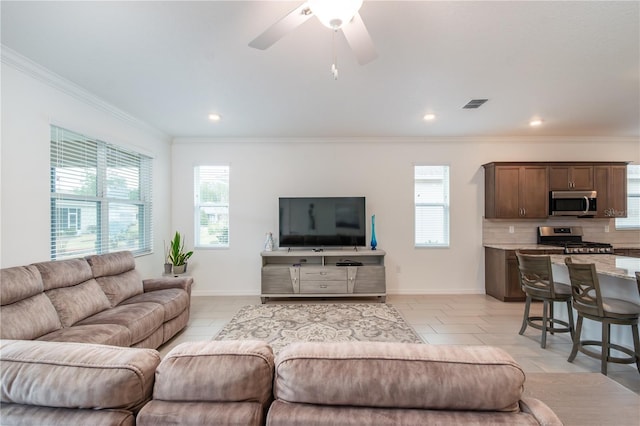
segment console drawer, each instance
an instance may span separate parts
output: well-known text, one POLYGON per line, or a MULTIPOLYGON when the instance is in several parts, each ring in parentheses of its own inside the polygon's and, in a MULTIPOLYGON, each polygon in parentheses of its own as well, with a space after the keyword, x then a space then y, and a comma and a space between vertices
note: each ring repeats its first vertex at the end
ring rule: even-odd
POLYGON ((347 272, 346 268, 342 267, 304 267, 300 269, 300 278, 301 282, 308 281, 347 281, 347 272))
POLYGON ((301 281, 300 286, 300 293, 316 293, 320 294, 325 293, 347 293, 347 285, 346 281, 301 281))

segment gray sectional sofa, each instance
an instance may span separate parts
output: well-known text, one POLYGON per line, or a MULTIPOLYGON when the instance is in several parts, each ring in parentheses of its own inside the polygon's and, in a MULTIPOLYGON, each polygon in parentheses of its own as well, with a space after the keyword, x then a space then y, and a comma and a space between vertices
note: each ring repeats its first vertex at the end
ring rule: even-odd
POLYGON ((0 424, 5 425, 187 425, 393 425, 460 424, 561 425, 559 418, 540 400, 522 397, 526 374, 506 352, 494 347, 433 346, 421 344, 358 342, 322 343, 298 343, 287 346, 275 357, 268 343, 257 341, 221 341, 187 342, 174 347, 162 360, 156 349, 188 324, 192 279, 168 278, 141 280, 130 252, 121 252, 78 259, 40 263, 0 270, 0 424))
POLYGON ((0 348, 1 377, 0 414, 3 424, 90 425, 267 425, 271 426, 294 425, 475 425, 494 424, 517 425, 562 425, 561 421, 548 406, 536 399, 523 397, 525 374, 516 362, 501 349, 490 347, 435 346, 420 344, 362 342, 300 343, 288 345, 275 357, 269 344, 257 341, 223 341, 189 342, 176 346, 162 360, 154 350, 71 343, 28 341, 2 341, 0 348))
POLYGON ((2 269, 0 273, 0 335, 1 339, 39 340, 63 342, 79 342, 142 348, 157 348, 184 328, 188 324, 192 278, 165 277, 143 280, 135 268, 135 260, 131 252, 123 251, 77 259, 52 261, 2 269))

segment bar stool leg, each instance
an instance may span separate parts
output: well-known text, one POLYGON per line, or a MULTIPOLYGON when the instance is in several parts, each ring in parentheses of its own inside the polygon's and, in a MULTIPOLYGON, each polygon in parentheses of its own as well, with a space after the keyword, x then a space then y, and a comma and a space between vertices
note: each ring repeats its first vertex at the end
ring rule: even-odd
POLYGON ((639 335, 638 324, 633 324, 632 327, 632 331, 634 343, 634 348, 636 360, 636 364, 639 374, 640 372, 640 339, 639 335))
POLYGON ((519 334, 522 335, 525 331, 527 327, 528 323, 529 314, 530 312, 531 298, 528 294, 526 297, 526 301, 524 315, 522 325, 519 334))
POLYGON ((607 375, 607 363, 610 356, 610 326, 609 322, 605 320, 606 321, 602 321, 602 338, 601 371, 602 374, 607 375))
POLYGON ((572 362, 575 358, 577 354, 580 344, 581 332, 583 317, 578 313, 577 323, 575 332, 573 338, 573 343, 572 350, 568 359, 568 362, 572 362))
POLYGON ((551 301, 549 303, 549 312, 550 330, 550 334, 554 335, 554 326, 553 322, 555 317, 554 316, 554 303, 555 302, 551 301))
POLYGON ((573 342, 573 340, 575 331, 575 328, 573 318, 573 313, 572 304, 570 300, 567 300, 566 304, 567 304, 568 317, 568 321, 570 330, 570 334, 573 342))
POLYGON ((546 299, 543 302, 542 330, 541 348, 546 348, 546 343, 547 327, 549 319, 548 316, 548 307, 549 303, 546 299))

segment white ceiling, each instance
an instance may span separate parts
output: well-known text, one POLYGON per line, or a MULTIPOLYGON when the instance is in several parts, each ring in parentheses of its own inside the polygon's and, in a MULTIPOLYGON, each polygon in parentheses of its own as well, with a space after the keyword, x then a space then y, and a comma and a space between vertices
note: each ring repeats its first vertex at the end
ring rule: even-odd
POLYGON ((365 1, 360 13, 378 50, 379 58, 364 66, 358 65, 341 33, 336 36, 339 77, 335 82, 329 72, 332 61, 332 32, 312 18, 265 51, 249 48, 247 43, 303 1, 126 1, 31 2, 1 1, 2 44, 164 132, 175 137, 395 137, 498 136, 640 136, 640 1, 528 1, 365 1), (480 110, 465 110, 460 108, 474 97, 490 99, 480 110), (541 116, 545 125, 531 129, 529 119, 541 116), (206 119, 209 112, 218 112, 223 118, 217 124, 206 119), (428 111, 438 115, 434 122, 424 122, 421 117, 428 111))

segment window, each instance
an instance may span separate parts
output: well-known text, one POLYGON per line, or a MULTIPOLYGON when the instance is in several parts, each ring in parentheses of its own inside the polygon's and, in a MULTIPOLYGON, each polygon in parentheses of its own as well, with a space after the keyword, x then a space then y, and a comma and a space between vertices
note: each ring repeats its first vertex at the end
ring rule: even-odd
POLYGON ((196 229, 195 234, 195 246, 200 247, 229 247, 229 166, 195 166, 195 192, 194 196, 196 229))
POLYGON ((615 218, 615 225, 616 229, 640 229, 640 165, 627 165, 627 218, 615 218))
POLYGON ((449 247, 449 166, 437 165, 439 166, 415 166, 414 173, 415 230, 415 247, 449 247))
POLYGON ((152 243, 151 232, 151 158, 55 126, 51 126, 50 165, 51 211, 51 259, 55 260, 125 250, 130 250, 136 254, 151 252, 152 243))

